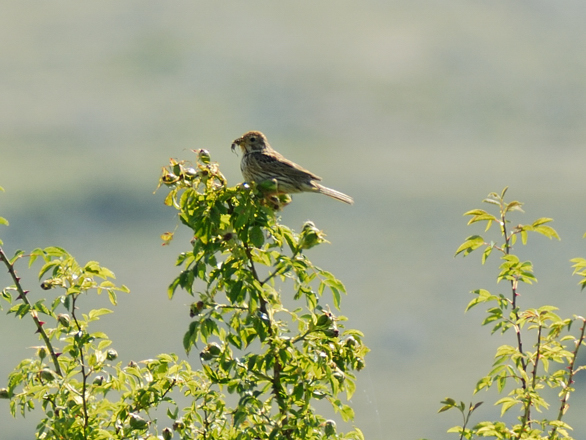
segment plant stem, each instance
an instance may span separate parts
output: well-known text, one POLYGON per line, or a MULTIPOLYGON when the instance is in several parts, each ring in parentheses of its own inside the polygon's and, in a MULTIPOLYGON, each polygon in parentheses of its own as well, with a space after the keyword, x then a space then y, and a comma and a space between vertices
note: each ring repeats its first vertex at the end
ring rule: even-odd
MULTIPOLYGON (((584 343, 585 338, 586 324, 586 320, 582 317, 576 318, 582 320, 582 326, 580 330, 580 334, 579 338, 575 341, 576 346, 573 352, 570 364, 567 368, 568 368, 568 379, 566 384, 561 402, 560 408, 558 414, 557 421, 561 421, 561 420, 567 409, 567 401, 569 397, 570 393, 570 388, 573 382, 573 377, 575 373, 575 364, 580 346, 584 343)), ((552 430, 552 431, 549 437, 550 440, 554 440, 554 436, 557 431, 557 425, 552 430)))
MULTIPOLYGON (((275 346, 274 341, 277 336, 275 329, 273 327, 274 321, 272 315, 268 311, 267 306, 268 302, 263 296, 261 292, 258 292, 260 303, 260 309, 267 317, 269 321, 268 329, 270 337, 269 342, 273 352, 274 359, 272 383, 272 391, 277 402, 282 419, 280 424, 281 428, 288 423, 287 405, 283 398, 282 393, 284 392, 281 380, 281 372, 283 367, 280 360, 277 346, 275 346)), ((263 286, 269 280, 279 272, 276 270, 263 281, 260 280, 253 261, 251 249, 248 243, 244 243, 245 251, 250 263, 251 272, 254 278, 263 286)), ((287 439, 291 438, 290 430, 283 430, 283 433, 287 439)))
MULTIPOLYGON (((27 297, 28 291, 25 291, 20 283, 20 279, 16 274, 13 263, 10 262, 3 249, 0 246, 0 259, 5 265, 9 273, 15 284, 17 290, 19 294, 19 298, 34 311, 34 308, 27 297)), ((61 368, 58 361, 58 357, 44 328, 35 311, 28 314, 32 317, 32 318, 37 328, 37 332, 41 335, 53 361, 56 373, 60 376, 62 376, 61 368)))
MULTIPOLYGON (((521 355, 520 360, 521 368, 525 373, 527 370, 527 363, 524 358, 523 344, 521 334, 520 328, 518 324, 519 318, 516 301, 518 295, 517 290, 517 280, 510 280, 511 286, 512 297, 511 301, 513 314, 515 319, 514 328, 516 335, 518 350, 521 355)), ((513 234, 509 235, 506 226, 506 210, 501 199, 501 227, 505 240, 505 254, 509 256, 511 247, 511 238, 513 234)), ((520 438, 531 418, 531 401, 527 401, 525 408, 525 413, 522 419, 522 426, 518 436, 520 438)), ((528 387, 525 379, 522 375, 520 378, 523 390, 527 391, 528 387)))
MULTIPOLYGON (((86 374, 86 370, 83 349, 83 341, 78 347, 81 367, 82 381, 82 396, 84 418, 83 429, 84 435, 84 439, 87 439, 87 432, 89 424, 89 420, 87 404, 87 380, 89 373, 86 374)), ((75 310, 76 312, 76 301, 79 296, 73 295, 71 310, 72 317, 78 330, 79 334, 83 334, 83 332, 76 317, 75 310)))

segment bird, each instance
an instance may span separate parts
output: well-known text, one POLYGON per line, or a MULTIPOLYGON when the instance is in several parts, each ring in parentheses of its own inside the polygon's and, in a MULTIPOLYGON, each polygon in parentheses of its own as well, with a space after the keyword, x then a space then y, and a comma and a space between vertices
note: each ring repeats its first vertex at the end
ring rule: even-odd
POLYGON ((353 198, 343 193, 320 184, 321 178, 297 164, 287 159, 271 147, 265 135, 259 131, 249 131, 233 141, 231 146, 232 152, 239 146, 243 153, 240 166, 245 181, 259 183, 268 180, 275 180, 277 185, 277 194, 287 194, 305 192, 311 192, 323 194, 348 204, 353 204, 353 198))

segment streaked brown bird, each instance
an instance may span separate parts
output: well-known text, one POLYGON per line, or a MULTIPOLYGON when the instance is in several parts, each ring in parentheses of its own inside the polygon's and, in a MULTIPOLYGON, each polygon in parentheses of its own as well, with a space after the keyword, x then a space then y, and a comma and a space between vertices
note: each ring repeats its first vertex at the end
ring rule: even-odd
POLYGON ((353 204, 353 200, 350 196, 319 184, 321 178, 284 157, 270 146, 265 135, 258 131, 249 131, 239 138, 234 140, 231 147, 233 151, 238 146, 242 149, 241 170, 245 180, 260 183, 267 180, 275 179, 277 183, 277 193, 284 193, 289 194, 293 193, 308 192, 320 193, 349 204, 353 204))

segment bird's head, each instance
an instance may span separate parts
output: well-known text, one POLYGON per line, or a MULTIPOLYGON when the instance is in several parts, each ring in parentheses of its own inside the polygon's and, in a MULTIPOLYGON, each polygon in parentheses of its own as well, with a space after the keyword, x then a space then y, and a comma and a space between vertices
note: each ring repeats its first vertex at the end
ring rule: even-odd
POLYGON ((242 150, 244 154, 253 152, 264 151, 271 148, 267 140, 266 136, 262 133, 258 131, 249 131, 239 138, 234 140, 231 146, 232 152, 238 145, 242 150))

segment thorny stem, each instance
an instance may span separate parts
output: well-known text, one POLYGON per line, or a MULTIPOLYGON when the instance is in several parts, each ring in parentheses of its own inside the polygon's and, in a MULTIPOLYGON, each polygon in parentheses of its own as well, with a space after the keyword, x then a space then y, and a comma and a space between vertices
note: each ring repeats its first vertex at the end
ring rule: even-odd
MULTIPOLYGON (((28 291, 25 291, 20 283, 20 279, 16 274, 13 263, 10 262, 3 249, 0 246, 0 259, 5 265, 14 283, 19 294, 19 298, 34 311, 34 308, 27 297, 28 291)), ((37 331, 41 336, 51 356, 55 368, 55 372, 60 376, 62 376, 61 369, 58 360, 58 356, 55 351, 48 336, 43 327, 43 323, 38 318, 36 312, 30 312, 29 314, 32 318, 37 328, 37 331)))
MULTIPOLYGON (((570 389, 573 382, 573 377, 576 372, 574 368, 580 346, 584 343, 585 337, 586 325, 586 321, 583 317, 579 317, 582 321, 582 326, 580 330, 580 334, 579 338, 575 341, 576 347, 572 353, 572 357, 570 363, 567 368, 568 370, 568 377, 566 385, 564 388, 563 396, 561 400, 560 408, 558 414, 557 421, 561 421, 562 418, 566 411, 568 406, 567 402, 570 395, 570 389)), ((554 426, 550 435, 548 439, 552 440, 557 432, 557 426, 554 426)))

